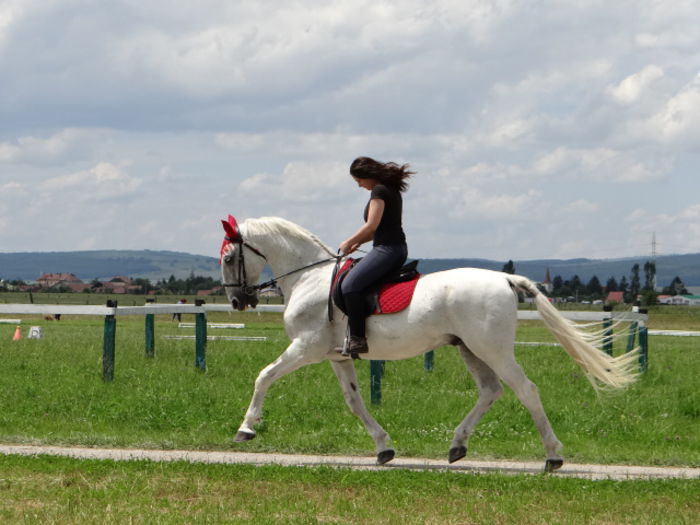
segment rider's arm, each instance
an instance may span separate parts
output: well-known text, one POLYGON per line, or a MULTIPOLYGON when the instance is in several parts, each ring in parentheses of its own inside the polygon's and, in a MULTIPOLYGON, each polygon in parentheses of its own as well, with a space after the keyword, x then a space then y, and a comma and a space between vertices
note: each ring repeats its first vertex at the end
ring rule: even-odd
POLYGON ((384 212, 385 204, 384 200, 380 199, 370 199, 367 219, 364 225, 353 235, 341 243, 340 248, 343 253, 348 254, 356 250, 360 245, 373 239, 376 231, 379 225, 384 212))

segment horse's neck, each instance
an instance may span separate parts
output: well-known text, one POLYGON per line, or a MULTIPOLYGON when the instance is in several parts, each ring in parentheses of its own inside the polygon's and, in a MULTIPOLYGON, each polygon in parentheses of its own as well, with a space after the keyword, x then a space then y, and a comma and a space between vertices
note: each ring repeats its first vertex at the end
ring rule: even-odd
POLYGON ((260 250, 267 258, 267 262, 275 277, 295 272, 284 278, 283 287, 285 294, 289 294, 294 285, 302 276, 304 272, 303 267, 331 258, 331 254, 325 250, 319 242, 309 239, 291 236, 253 235, 250 239, 250 243, 260 250))

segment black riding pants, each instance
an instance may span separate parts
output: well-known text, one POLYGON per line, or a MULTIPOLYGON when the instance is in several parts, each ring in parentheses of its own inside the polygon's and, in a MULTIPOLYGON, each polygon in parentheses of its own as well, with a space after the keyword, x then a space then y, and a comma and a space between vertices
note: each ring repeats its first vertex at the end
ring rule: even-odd
POLYGON ((367 311, 365 296, 366 291, 378 283, 387 276, 398 271, 404 263, 407 257, 407 247, 404 243, 400 245, 383 245, 375 246, 349 273, 342 282, 341 288, 348 315, 348 324, 351 336, 365 337, 365 318, 373 312, 367 311))

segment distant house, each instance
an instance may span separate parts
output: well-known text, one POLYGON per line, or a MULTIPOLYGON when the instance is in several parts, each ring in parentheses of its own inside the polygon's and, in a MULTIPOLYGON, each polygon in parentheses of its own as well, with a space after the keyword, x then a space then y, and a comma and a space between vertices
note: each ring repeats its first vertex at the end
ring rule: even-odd
POLYGON ((92 290, 96 292, 118 294, 127 294, 132 293, 137 294, 143 291, 141 286, 132 284, 132 280, 128 277, 124 276, 116 276, 106 281, 97 281, 92 284, 92 290))
POLYGON ((677 295, 675 296, 659 296, 657 299, 660 304, 677 305, 696 306, 700 306, 700 296, 696 295, 677 295))
POLYGON ((123 282, 119 281, 114 282, 110 281, 105 283, 104 288, 108 293, 123 294, 127 294, 127 284, 123 282))
MULTIPOLYGON (((73 292, 77 293, 81 293, 85 291, 86 290, 91 288, 91 285, 88 283, 68 283, 64 285, 64 286, 69 289, 73 292)), ((59 283, 60 286, 64 283, 59 283)))
POLYGON ((609 292, 606 301, 608 304, 613 303, 624 303, 624 292, 618 291, 611 291, 613 292, 609 292))
POLYGON ((114 276, 108 281, 111 283, 123 283, 129 285, 130 285, 132 281, 130 277, 124 276, 114 276))
POLYGON ((36 281, 39 286, 43 288, 50 288, 55 286, 59 283, 63 285, 78 284, 83 284, 83 281, 71 273, 49 273, 41 276, 36 281))

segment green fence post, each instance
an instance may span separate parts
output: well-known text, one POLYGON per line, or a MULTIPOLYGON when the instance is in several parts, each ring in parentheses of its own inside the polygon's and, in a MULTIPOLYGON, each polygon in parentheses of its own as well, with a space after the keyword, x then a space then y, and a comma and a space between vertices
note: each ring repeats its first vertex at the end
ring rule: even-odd
POLYGON ((371 397, 371 403, 378 406, 381 402, 381 395, 382 397, 381 388, 382 378, 384 371, 385 360, 370 360, 370 375, 371 397))
MULTIPOLYGON (((195 354, 195 367, 201 370, 206 370, 206 353, 207 331, 206 313, 195 313, 195 354)), ((194 301, 196 306, 203 306, 205 302, 202 300, 198 299, 194 301)))
MULTIPOLYGON (((145 314, 145 358, 154 358, 154 314, 145 314)), ((152 304, 154 303, 154 299, 146 299, 146 305, 152 304)))
MULTIPOLYGON (((112 381, 114 377, 115 357, 116 322, 115 315, 106 315, 104 322, 103 356, 103 381, 108 382, 112 381)), ((117 302, 115 301, 108 300, 106 304, 107 307, 117 307, 117 302)))
POLYGON ((604 312, 610 312, 610 319, 603 319, 603 351, 609 355, 613 355, 613 349, 612 326, 612 306, 606 305, 602 307, 604 312))
POLYGON ((429 372, 433 370, 434 358, 434 351, 431 350, 424 355, 424 369, 429 372))
MULTIPOLYGON (((639 333, 639 339, 640 351, 639 358, 640 372, 646 372, 648 368, 648 330, 646 324, 640 322, 639 333)), ((639 312, 647 315, 647 309, 640 309, 639 312)))
POLYGON ((635 321, 632 321, 630 324, 628 339, 627 343, 626 352, 629 352, 633 350, 636 336, 639 324, 635 321))

